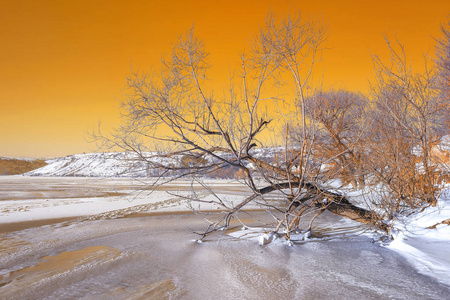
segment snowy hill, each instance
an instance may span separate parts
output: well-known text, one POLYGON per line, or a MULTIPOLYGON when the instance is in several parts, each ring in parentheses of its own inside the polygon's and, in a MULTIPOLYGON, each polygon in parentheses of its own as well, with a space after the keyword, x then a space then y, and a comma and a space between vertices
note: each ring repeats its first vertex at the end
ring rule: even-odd
MULTIPOLYGON (((162 170, 155 167, 160 164, 176 166, 188 165, 193 163, 192 158, 181 155, 177 155, 170 157, 162 157, 150 152, 144 153, 146 162, 134 153, 116 152, 118 153, 99 153, 77 154, 59 158, 50 159, 46 161, 47 165, 41 168, 26 173, 23 175, 36 176, 69 176, 92 177, 132 177, 161 176, 162 170)), ((263 159, 272 159, 275 153, 281 149, 271 148, 266 149, 258 149, 254 151, 254 155, 263 159)), ((225 173, 224 176, 217 175, 218 178, 227 178, 225 173)), ((229 156, 229 154, 225 154, 215 153, 218 155, 229 156)), ((211 160, 211 157, 206 160, 211 160)))
POLYGON ((40 168, 24 174, 26 175, 35 176, 75 176, 98 177, 118 177, 141 176, 147 175, 147 165, 141 161, 137 161, 132 155, 125 153, 91 153, 89 154, 80 154, 72 155, 60 158, 51 159, 46 161, 47 165, 41 168, 40 168))

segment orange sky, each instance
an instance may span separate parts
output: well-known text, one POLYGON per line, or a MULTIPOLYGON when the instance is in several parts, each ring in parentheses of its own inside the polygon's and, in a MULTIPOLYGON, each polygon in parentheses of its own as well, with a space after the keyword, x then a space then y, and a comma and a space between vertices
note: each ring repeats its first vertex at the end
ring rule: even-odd
POLYGON ((180 1, 54 0, 0 0, 0 156, 48 157, 95 151, 95 145, 86 142, 86 131, 94 129, 100 119, 106 131, 118 122, 118 103, 132 64, 135 69, 146 71, 159 62, 162 53, 170 50, 178 35, 194 24, 198 36, 204 40, 214 69, 209 76, 220 81, 226 80, 240 55, 248 46, 248 41, 263 23, 268 12, 273 11, 276 15, 300 12, 306 16, 321 16, 329 26, 328 45, 331 49, 324 54, 325 86, 366 91, 373 68, 370 53, 385 53, 383 34, 396 35, 406 46, 407 53, 417 67, 423 63, 422 54, 428 52, 433 55, 433 37, 439 36, 439 24, 445 22, 450 12, 450 0, 375 1, 291 0, 225 1, 180 1))

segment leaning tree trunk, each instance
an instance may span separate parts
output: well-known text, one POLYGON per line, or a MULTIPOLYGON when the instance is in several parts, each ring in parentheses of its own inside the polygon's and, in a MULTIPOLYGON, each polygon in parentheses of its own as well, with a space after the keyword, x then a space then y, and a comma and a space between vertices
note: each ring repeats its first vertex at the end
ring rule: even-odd
POLYGON ((298 202, 298 205, 307 201, 312 201, 313 205, 322 211, 326 210, 334 214, 354 221, 372 226, 377 229, 387 232, 389 231, 388 226, 382 222, 382 218, 376 213, 354 205, 346 197, 342 195, 325 190, 311 183, 284 182, 277 184, 271 185, 260 189, 233 208, 222 218, 216 223, 210 225, 206 232, 201 234, 201 239, 214 232, 228 227, 233 216, 238 211, 243 209, 246 205, 260 196, 279 190, 290 188, 305 188, 308 192, 308 196, 298 199, 291 199, 291 201, 298 202))

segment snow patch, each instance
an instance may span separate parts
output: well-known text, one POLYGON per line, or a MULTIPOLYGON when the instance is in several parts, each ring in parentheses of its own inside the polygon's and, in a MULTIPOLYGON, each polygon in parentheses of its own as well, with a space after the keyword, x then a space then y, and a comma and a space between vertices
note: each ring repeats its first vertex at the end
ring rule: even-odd
POLYGON ((421 212, 417 212, 401 220, 395 225, 394 240, 387 246, 391 249, 401 254, 421 273, 433 277, 441 283, 450 285, 450 226, 440 222, 450 219, 450 199, 448 191, 441 194, 437 207, 429 207, 421 212))

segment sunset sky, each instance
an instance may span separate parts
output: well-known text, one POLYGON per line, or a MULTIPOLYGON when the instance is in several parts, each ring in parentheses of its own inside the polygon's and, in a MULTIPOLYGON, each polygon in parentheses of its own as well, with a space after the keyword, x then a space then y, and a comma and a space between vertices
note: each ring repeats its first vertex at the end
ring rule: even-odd
POLYGON ((424 54, 434 55, 434 37, 439 37, 441 23, 445 23, 450 13, 450 0, 373 1, 327 0, 303 1, 286 0, 230 1, 179 1, 55 0, 0 0, 0 156, 31 157, 50 157, 96 151, 95 145, 86 142, 86 132, 95 128, 100 120, 106 132, 119 123, 118 102, 121 98, 131 66, 142 71, 149 71, 152 65, 157 65, 162 54, 169 51, 179 35, 194 24, 197 35, 204 40, 213 68, 209 76, 218 82, 227 80, 231 69, 236 67, 241 53, 248 48, 248 43, 271 11, 279 16, 301 12, 304 17, 320 15, 329 27, 328 50, 324 55, 323 64, 326 68, 324 82, 327 87, 344 88, 366 92, 373 69, 371 53, 385 54, 384 34, 395 35, 405 44, 407 53, 414 66, 421 70, 424 54))

